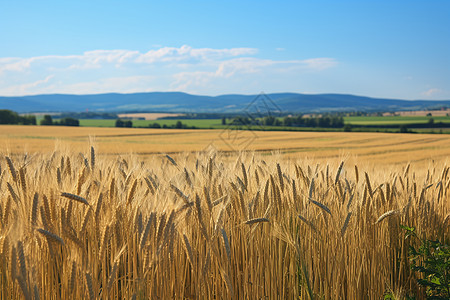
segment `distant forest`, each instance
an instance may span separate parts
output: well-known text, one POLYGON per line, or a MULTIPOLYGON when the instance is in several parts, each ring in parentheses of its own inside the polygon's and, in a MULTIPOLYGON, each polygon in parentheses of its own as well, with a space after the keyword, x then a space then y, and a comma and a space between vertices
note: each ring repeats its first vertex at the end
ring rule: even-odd
POLYGON ((21 116, 15 112, 10 110, 0 110, 0 124, 7 124, 28 125, 36 125, 36 117, 33 115, 29 115, 21 116))
MULTIPOLYGON (((311 127, 334 128, 340 128, 344 127, 344 118, 339 115, 328 115, 309 117, 305 117, 302 115, 297 115, 295 116, 287 116, 282 118, 278 118, 273 116, 266 116, 262 118, 252 118, 243 116, 239 116, 232 119, 230 125, 248 125, 271 126, 298 127, 311 127)), ((224 120, 221 122, 224 123, 224 120)))
MULTIPOLYGON (((0 124, 19 125, 37 125, 36 115, 26 115, 22 116, 15 112, 10 110, 0 110, 0 124)), ((40 125, 49 125, 72 126, 79 126, 79 121, 80 120, 68 117, 59 119, 59 121, 54 121, 50 115, 45 115, 43 119, 40 121, 40 125)))

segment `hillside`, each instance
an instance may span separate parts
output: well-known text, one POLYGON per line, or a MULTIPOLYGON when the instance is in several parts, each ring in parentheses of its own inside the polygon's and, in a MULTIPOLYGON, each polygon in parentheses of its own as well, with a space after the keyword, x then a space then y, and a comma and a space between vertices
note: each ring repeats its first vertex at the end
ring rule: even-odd
POLYGON ((116 112, 144 111, 171 112, 214 112, 225 113, 242 112, 248 110, 280 110, 284 112, 315 112, 338 111, 372 111, 387 110, 391 111, 404 110, 416 110, 446 106, 450 107, 450 100, 441 101, 385 99, 341 94, 318 94, 276 93, 264 95, 241 95, 235 94, 215 96, 207 96, 195 95, 179 92, 153 92, 149 93, 120 94, 116 93, 87 95, 75 95, 61 94, 39 95, 16 97, 0 97, 0 109, 10 109, 21 113, 30 112, 79 112, 83 111, 116 112))

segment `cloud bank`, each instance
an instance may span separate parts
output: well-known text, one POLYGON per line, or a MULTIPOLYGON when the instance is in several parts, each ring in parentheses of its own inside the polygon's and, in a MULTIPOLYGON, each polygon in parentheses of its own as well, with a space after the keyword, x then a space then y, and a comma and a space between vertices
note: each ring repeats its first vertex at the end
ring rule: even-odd
POLYGON ((87 51, 80 55, 54 55, 25 58, 11 57, 0 58, 0 95, 7 96, 58 93, 85 94, 115 92, 124 93, 158 91, 181 91, 200 94, 249 93, 278 89, 292 91, 303 76, 314 76, 337 66, 338 62, 332 58, 309 58, 301 60, 278 60, 260 57, 258 49, 252 48, 231 48, 225 49, 195 48, 185 45, 180 47, 161 47, 144 53, 128 50, 101 50, 87 51))

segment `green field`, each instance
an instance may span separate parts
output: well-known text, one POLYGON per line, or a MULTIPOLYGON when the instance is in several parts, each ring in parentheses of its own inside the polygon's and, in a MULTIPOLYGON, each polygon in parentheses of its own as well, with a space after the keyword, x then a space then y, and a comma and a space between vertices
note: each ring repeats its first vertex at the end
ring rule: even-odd
MULTIPOLYGON (((151 124, 157 123, 163 126, 163 125, 170 126, 175 125, 178 120, 190 127, 194 126, 198 128, 222 128, 221 119, 193 119, 183 120, 165 119, 160 120, 132 120, 133 124, 133 127, 147 127, 151 124)), ((115 127, 115 120, 90 119, 80 119, 80 126, 89 127, 115 127)))
MULTIPOLYGON (((376 131, 397 132, 398 128, 358 128, 358 126, 383 126, 394 125, 394 126, 418 124, 427 124, 432 117, 434 123, 446 123, 450 126, 450 117, 441 116, 437 117, 415 116, 353 116, 351 117, 344 117, 344 122, 353 126, 353 131, 376 131)), ((164 119, 160 120, 132 120, 134 127, 148 127, 152 124, 157 123, 162 127, 165 125, 168 127, 172 127, 179 121, 190 128, 194 127, 201 129, 223 129, 230 125, 222 125, 222 119, 164 119)), ((251 126, 251 129, 258 130, 262 128, 266 130, 287 131, 341 131, 342 129, 298 127, 270 126, 251 126)), ((115 119, 110 119, 106 120, 102 119, 80 119, 80 126, 87 127, 115 127, 115 119)), ((421 128, 414 131, 424 133, 449 133, 449 129, 445 128, 441 129, 437 128, 421 128)), ((228 124, 231 121, 227 119, 228 124)), ((243 125, 243 128, 249 128, 243 125)))
POLYGON ((115 127, 115 121, 117 120, 109 119, 80 119, 79 122, 80 122, 80 126, 87 127, 115 127))
POLYGON ((446 123, 450 123, 450 117, 442 116, 437 117, 417 116, 354 116, 350 117, 344 117, 345 124, 358 125, 396 125, 407 124, 428 123, 431 118, 433 119, 435 123, 440 122, 446 123))

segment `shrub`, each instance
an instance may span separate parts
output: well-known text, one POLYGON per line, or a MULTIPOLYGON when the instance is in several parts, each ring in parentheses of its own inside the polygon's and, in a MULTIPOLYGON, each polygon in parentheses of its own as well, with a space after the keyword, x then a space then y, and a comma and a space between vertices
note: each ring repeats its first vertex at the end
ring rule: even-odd
POLYGON ((420 245, 418 248, 411 245, 409 251, 410 257, 411 269, 422 274, 423 278, 417 280, 418 284, 426 288, 426 293, 429 299, 450 299, 450 249, 449 245, 443 245, 440 241, 421 238, 417 235, 414 227, 402 226, 402 228, 406 231, 405 238, 411 238, 419 241, 420 245))
POLYGON ((131 128, 132 126, 132 121, 130 120, 124 120, 126 121, 119 119, 117 119, 115 123, 115 127, 126 127, 131 128))
POLYGON ((59 121, 58 125, 69 126, 79 126, 79 120, 73 118, 67 117, 68 118, 64 118, 59 121))
POLYGON ((400 133, 408 133, 409 131, 407 126, 403 124, 401 125, 400 125, 399 129, 400 133))

